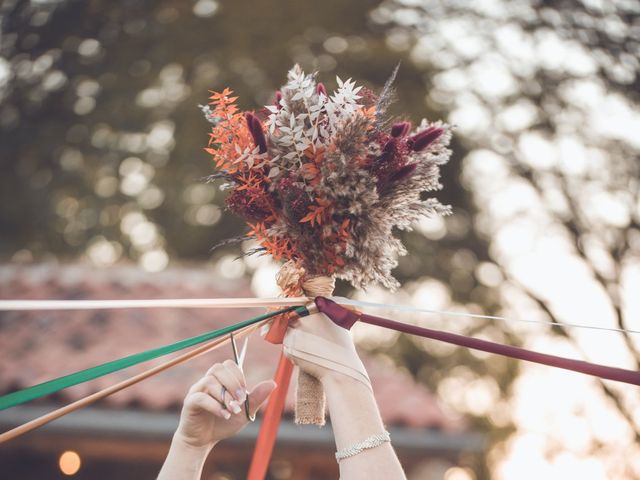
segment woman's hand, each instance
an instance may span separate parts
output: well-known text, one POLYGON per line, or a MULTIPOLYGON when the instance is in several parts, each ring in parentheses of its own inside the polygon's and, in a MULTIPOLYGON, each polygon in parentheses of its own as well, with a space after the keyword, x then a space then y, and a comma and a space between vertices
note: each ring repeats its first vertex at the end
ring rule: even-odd
POLYGON ((213 365, 204 376, 191 387, 185 399, 178 428, 174 435, 167 457, 157 478, 159 480, 200 480, 203 466, 210 451, 217 442, 235 434, 248 423, 243 404, 248 394, 251 415, 255 413, 266 400, 276 385, 270 380, 256 385, 251 392, 247 393, 245 378, 240 368, 231 359, 227 361, 213 365))
POLYGON ((223 363, 218 363, 212 366, 203 377, 192 386, 185 399, 178 428, 173 440, 182 442, 188 446, 198 448, 211 448, 219 441, 234 435, 248 423, 244 407, 244 402, 248 395, 251 414, 255 413, 266 400, 275 387, 275 383, 271 380, 263 382, 255 386, 252 391, 248 393, 244 376, 240 368, 231 360, 227 360, 223 363))
POLYGON ((334 323, 325 315, 321 313, 316 313, 299 319, 290 326, 283 343, 285 353, 299 368, 322 382, 347 379, 356 379, 368 385, 370 384, 365 368, 357 353, 350 332, 334 323))

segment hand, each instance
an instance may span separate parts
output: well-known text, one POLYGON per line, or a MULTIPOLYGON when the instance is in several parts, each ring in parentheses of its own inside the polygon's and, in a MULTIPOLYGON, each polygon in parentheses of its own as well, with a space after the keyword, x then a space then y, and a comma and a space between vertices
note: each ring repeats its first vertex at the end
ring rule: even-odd
POLYGON ((335 324, 325 315, 321 313, 316 313, 305 317, 301 318, 290 326, 284 340, 285 354, 302 370, 323 382, 327 380, 338 379, 354 378, 353 372, 357 372, 354 377, 369 383, 366 371, 356 351, 351 335, 349 331, 335 324), (345 375, 348 370, 352 375, 345 375))
MULTIPOLYGON (((227 360, 223 363, 218 363, 212 366, 205 375, 191 387, 185 399, 178 427, 174 439, 182 442, 189 447, 202 448, 211 448, 219 441, 233 435, 243 428, 248 422, 244 408, 244 401, 247 395, 247 390, 244 375, 239 367, 232 360, 227 360), (223 386, 225 390, 223 405, 223 386)), ((275 387, 275 383, 270 380, 256 385, 248 395, 251 412, 252 416, 266 400, 275 387)))

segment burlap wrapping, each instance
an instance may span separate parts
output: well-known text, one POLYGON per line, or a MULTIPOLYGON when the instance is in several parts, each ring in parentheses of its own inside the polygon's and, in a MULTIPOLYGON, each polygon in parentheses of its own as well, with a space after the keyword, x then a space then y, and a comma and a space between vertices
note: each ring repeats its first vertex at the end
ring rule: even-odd
MULTIPOLYGON (((321 426, 325 425, 325 409, 326 403, 324 391, 319 380, 299 369, 297 382, 295 412, 295 423, 300 424, 311 424, 321 426)), ((322 296, 331 296, 335 287, 335 279, 324 276, 306 276, 304 269, 298 266, 293 262, 288 262, 283 265, 276 278, 278 285, 287 296, 296 296, 303 295, 311 297, 322 296)))

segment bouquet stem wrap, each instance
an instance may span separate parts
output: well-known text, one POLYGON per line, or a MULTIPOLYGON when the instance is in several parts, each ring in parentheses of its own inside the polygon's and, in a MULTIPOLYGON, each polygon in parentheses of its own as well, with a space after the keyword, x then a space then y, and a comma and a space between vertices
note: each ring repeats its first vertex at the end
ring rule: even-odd
MULTIPOLYGON (((324 391, 319 380, 299 369, 297 381, 295 412, 295 423, 300 424, 311 424, 321 426, 325 424, 325 408, 326 403, 324 391)), ((327 297, 332 295, 335 287, 335 282, 333 278, 326 276, 307 276, 305 270, 292 262, 286 262, 277 275, 277 282, 287 297, 304 295, 314 298, 318 296, 327 297)))

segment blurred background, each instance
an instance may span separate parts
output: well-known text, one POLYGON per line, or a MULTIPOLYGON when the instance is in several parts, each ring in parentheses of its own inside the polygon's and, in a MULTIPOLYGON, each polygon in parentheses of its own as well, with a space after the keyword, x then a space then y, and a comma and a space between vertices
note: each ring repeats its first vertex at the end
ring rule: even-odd
MULTIPOLYGON (((395 272, 404 287, 394 293, 375 288, 359 293, 340 283, 337 293, 361 299, 526 319, 640 330, 640 77, 640 2, 631 0, 452 0, 252 1, 188 0, 4 0, 0 5, 0 298, 148 298, 152 297, 274 295, 277 266, 267 258, 239 257, 251 244, 210 250, 218 242, 245 232, 241 222, 224 209, 224 192, 202 180, 214 170, 204 149, 210 127, 197 106, 207 102, 209 91, 232 87, 243 110, 267 104, 295 62, 333 88, 336 74, 378 90, 400 60, 394 115, 414 121, 442 118, 456 125, 453 160, 444 168, 441 200, 454 206, 452 217, 427 219, 402 236, 409 250, 395 272)), ((355 331, 359 345, 384 378, 403 383, 380 406, 398 433, 411 478, 458 480, 503 479, 640 479, 640 400, 636 388, 362 327, 355 331), (422 412, 411 418, 393 408, 422 412), (406 398, 424 398, 424 403, 402 403, 406 398)), ((194 367, 183 375, 158 377, 151 396, 141 388, 45 431, 0 447, 0 461, 11 478, 153 478, 166 451, 183 392, 202 370, 194 367)), ((0 315, 0 391, 5 392, 84 367, 211 329, 211 314, 176 312, 0 315)), ((640 335, 528 323, 386 313, 405 321, 624 368, 640 369, 640 335)), ((331 478, 331 438, 328 434, 296 452, 305 434, 292 427, 277 453, 268 478, 331 478)), ((219 454, 206 471, 207 479, 243 478, 254 430, 219 454)), ((25 410, 3 412, 0 422, 5 430, 43 409, 94 391, 94 385, 25 410)))

